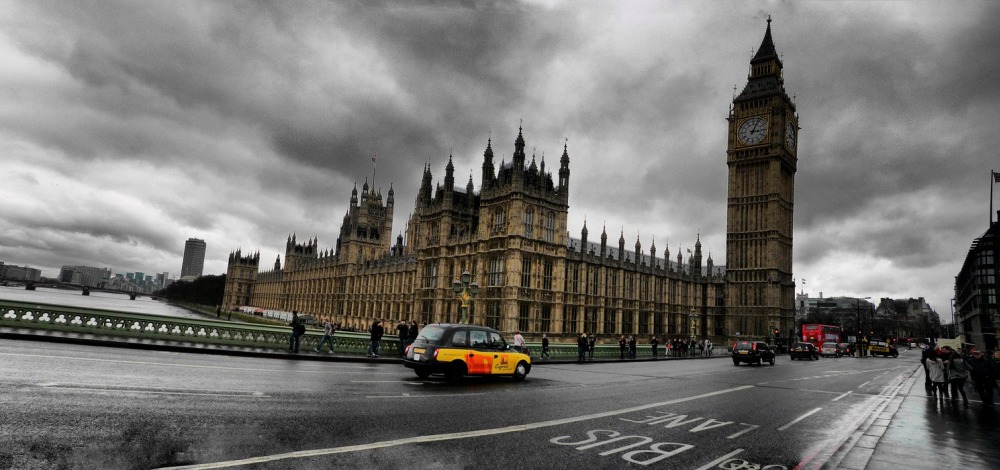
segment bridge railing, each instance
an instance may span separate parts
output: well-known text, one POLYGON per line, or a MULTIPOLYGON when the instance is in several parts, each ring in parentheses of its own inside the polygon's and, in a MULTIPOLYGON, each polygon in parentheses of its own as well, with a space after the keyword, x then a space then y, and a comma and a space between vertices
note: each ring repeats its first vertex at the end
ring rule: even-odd
MULTIPOLYGON (((128 338, 261 349, 279 351, 288 349, 291 327, 266 325, 211 319, 194 319, 47 304, 20 302, 0 299, 0 326, 128 338)), ((365 354, 370 344, 370 334, 362 332, 337 331, 334 338, 336 353, 365 354)), ((559 360, 577 359, 576 343, 559 343, 551 342, 548 357, 559 360)), ((307 332, 300 338, 300 352, 309 352, 317 346, 323 335, 323 329, 307 328, 307 332)), ((617 344, 597 344, 593 357, 602 359, 617 358, 622 355, 617 344)), ((394 357, 399 347, 398 337, 388 334, 381 341, 381 356, 394 357)), ((532 359, 539 360, 541 355, 541 343, 527 343, 532 359)), ((637 358, 652 357, 651 347, 647 344, 637 346, 637 358)), ((668 355, 662 345, 658 348, 660 358, 668 355)))
MULTIPOLYGON (((0 326, 108 336, 251 348, 259 348, 267 350, 287 350, 292 328, 208 319, 193 319, 47 304, 18 302, 0 299, 0 326)), ((338 331, 335 335, 335 352, 365 354, 371 342, 368 333, 346 332, 338 331)), ((307 332, 300 338, 300 351, 306 351, 317 346, 323 335, 323 329, 307 328, 307 332)), ((386 336, 382 342, 383 355, 390 356, 398 349, 398 339, 386 336)))

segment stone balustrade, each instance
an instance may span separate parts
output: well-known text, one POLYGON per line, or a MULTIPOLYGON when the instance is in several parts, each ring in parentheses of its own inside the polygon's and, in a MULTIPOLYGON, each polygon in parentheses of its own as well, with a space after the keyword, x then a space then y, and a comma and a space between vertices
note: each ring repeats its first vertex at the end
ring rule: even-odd
MULTIPOLYGON (((0 299, 0 326, 108 336, 239 347, 270 349, 278 351, 287 350, 291 332, 290 327, 274 326, 210 319, 194 319, 45 304, 17 302, 0 299)), ((349 353, 364 354, 370 345, 369 335, 365 333, 338 331, 335 335, 335 349, 337 353, 349 353)), ((323 329, 307 328, 307 333, 300 338, 300 351, 312 351, 322 338, 323 329)), ((398 339, 386 336, 381 343, 383 353, 398 350, 398 339)))
MULTIPOLYGON (((194 319, 45 304, 19 302, 0 299, 0 326, 29 329, 118 337, 270 350, 277 352, 287 350, 291 331, 290 327, 265 325, 213 319, 194 319)), ((339 331, 334 335, 336 354, 365 354, 370 344, 369 333, 339 331)), ((549 357, 556 360, 574 360, 578 357, 576 344, 550 342, 549 357)), ((323 329, 308 328, 300 340, 300 353, 311 353, 323 336, 323 329)), ((620 357, 618 344, 597 344, 594 354, 594 359, 615 359, 620 357)), ((381 356, 394 358, 399 347, 398 337, 385 335, 381 343, 381 356)), ((649 358, 652 354, 648 343, 637 346, 637 358, 649 358)), ((526 343, 533 359, 540 360, 541 343, 526 343)), ((661 344, 658 357, 666 357, 666 352, 661 344)))

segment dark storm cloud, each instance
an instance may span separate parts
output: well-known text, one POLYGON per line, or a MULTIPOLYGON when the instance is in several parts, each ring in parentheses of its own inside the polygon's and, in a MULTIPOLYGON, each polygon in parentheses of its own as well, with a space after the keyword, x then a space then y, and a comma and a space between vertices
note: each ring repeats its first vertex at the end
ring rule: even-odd
POLYGON ((463 188, 471 171, 477 190, 485 141, 492 136, 496 164, 510 159, 521 118, 528 147, 554 171, 566 137, 571 158, 570 233, 577 237, 586 214, 592 239, 606 222, 613 245, 624 230, 627 246, 656 240, 659 252, 689 247, 698 234, 718 265, 725 262, 727 113, 733 86, 744 87, 750 51, 759 45, 770 14, 775 44, 785 63, 785 82, 802 115, 795 200, 795 272, 845 291, 882 276, 916 280, 918 290, 947 284, 956 261, 985 222, 985 179, 1000 141, 996 130, 1000 55, 992 52, 999 39, 999 3, 871 2, 309 2, 29 2, 5 5, 0 52, 14 57, 0 81, 6 100, 0 111, 0 147, 17 172, 5 172, 0 215, 0 257, 28 253, 26 261, 46 266, 87 263, 147 271, 178 270, 184 238, 208 240, 207 270, 222 271, 230 249, 259 250, 269 266, 291 232, 301 240, 318 235, 321 247, 333 246, 353 186, 373 177, 372 154, 379 154, 375 188, 396 190, 395 232, 402 232, 426 162, 439 184, 450 154, 454 157, 456 181, 463 188))

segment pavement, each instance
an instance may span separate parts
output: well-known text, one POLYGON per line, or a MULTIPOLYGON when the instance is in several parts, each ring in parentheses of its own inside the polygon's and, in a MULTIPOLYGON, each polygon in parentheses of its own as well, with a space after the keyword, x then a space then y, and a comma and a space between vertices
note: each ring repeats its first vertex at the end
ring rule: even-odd
MULTIPOLYGON (((882 392, 870 413, 851 426, 856 428, 834 447, 833 453, 811 463, 812 456, 801 464, 800 468, 814 468, 824 459, 821 468, 850 470, 871 469, 1000 469, 1000 415, 996 409, 986 408, 970 385, 966 390, 970 403, 967 407, 961 401, 941 400, 928 394, 924 387, 923 367, 918 362, 903 383, 882 392)), ((4 327, 0 327, 0 338, 4 339, 54 342, 181 352, 320 361, 383 363, 401 363, 398 357, 368 358, 361 354, 289 353, 281 350, 117 337, 4 327)), ((536 364, 551 362, 576 362, 575 357, 535 360, 536 364)), ((650 358, 630 359, 625 361, 658 361, 696 359, 700 358, 650 358)), ((615 356, 607 358, 597 358, 592 362, 624 362, 615 356)), ((716 355, 712 358, 724 358, 728 355, 716 355)))

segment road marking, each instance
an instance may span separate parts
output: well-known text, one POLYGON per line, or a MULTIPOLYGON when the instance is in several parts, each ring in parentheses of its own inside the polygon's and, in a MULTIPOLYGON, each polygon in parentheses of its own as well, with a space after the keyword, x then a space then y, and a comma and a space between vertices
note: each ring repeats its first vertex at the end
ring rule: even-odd
POLYGON ((832 400, 834 402, 840 400, 840 399, 845 397, 852 393, 852 391, 848 391, 848 392, 842 394, 832 400))
POLYGON ((872 381, 867 381, 863 383, 858 386, 857 388, 861 388, 865 386, 866 385, 872 381))
POLYGON ((426 398, 449 397, 464 397, 482 395, 486 395, 486 393, 453 394, 428 394, 412 395, 408 393, 403 393, 399 395, 366 395, 365 398, 376 399, 406 398, 426 398))
MULTIPOLYGON (((110 359, 86 358, 67 356, 61 356, 15 353, 0 353, 1 356, 35 357, 40 358, 64 360, 73 360, 89 362, 115 363, 126 364, 181 367, 204 369, 234 370, 241 371, 266 372, 287 372, 291 371, 309 373, 330 373, 334 370, 339 374, 393 375, 397 373, 378 372, 370 371, 345 371, 334 368, 319 370, 290 369, 286 368, 282 369, 252 368, 206 365, 184 364, 144 361, 114 360, 110 359)), ((350 367, 353 368, 362 368, 360 367, 350 367)))
POLYGON ((293 452, 235 460, 175 467, 166 467, 173 469, 211 469, 270 462, 288 459, 306 458, 391 447, 410 444, 454 440, 519 432, 574 423, 613 416, 681 403, 754 388, 751 384, 687 397, 627 408, 585 415, 539 422, 522 424, 490 429, 419 436, 348 446, 293 452))
POLYGON ((777 428, 778 431, 782 431, 811 415, 821 410, 823 408, 816 408, 804 414, 792 421, 781 427, 777 428))
POLYGON ((402 383, 414 385, 423 385, 423 382, 417 382, 406 380, 370 380, 366 381, 358 380, 353 380, 349 383, 402 383))
POLYGON ((263 398, 270 398, 270 396, 258 391, 250 391, 246 392, 238 391, 187 390, 175 389, 157 389, 82 385, 52 383, 48 383, 41 383, 37 386, 52 389, 109 392, 117 392, 147 394, 170 395, 199 396, 238 397, 263 398))
POLYGON ((706 470, 710 469, 719 464, 737 455, 743 451, 743 449, 736 449, 736 450, 717 459, 695 470, 706 470))

